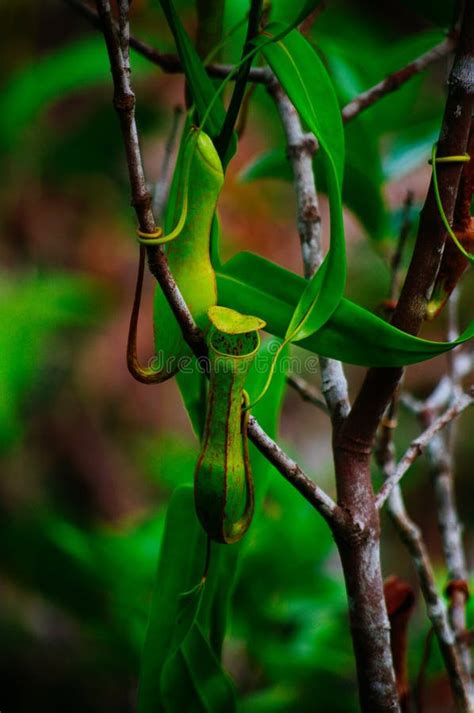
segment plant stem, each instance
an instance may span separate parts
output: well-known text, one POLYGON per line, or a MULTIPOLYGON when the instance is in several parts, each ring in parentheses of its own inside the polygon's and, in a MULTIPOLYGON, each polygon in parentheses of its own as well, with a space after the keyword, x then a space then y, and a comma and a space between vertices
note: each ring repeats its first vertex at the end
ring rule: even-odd
MULTIPOLYGON (((237 74, 233 93, 226 114, 224 124, 220 133, 215 142, 216 148, 220 156, 225 156, 229 146, 237 119, 242 103, 253 60, 253 56, 242 65, 237 74)), ((251 43, 258 32, 263 0, 251 0, 246 37, 242 52, 242 58, 246 56, 252 48, 251 43)))

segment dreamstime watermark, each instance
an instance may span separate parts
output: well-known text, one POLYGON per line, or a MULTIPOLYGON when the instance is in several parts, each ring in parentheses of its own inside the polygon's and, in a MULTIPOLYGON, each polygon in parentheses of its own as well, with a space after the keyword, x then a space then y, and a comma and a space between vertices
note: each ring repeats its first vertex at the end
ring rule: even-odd
MULTIPOLYGON (((177 370, 184 374, 200 373, 205 374, 209 372, 209 360, 207 356, 196 357, 190 354, 186 355, 166 357, 161 350, 147 362, 149 367, 156 372, 164 371, 171 372, 177 370)), ((317 373, 319 368, 319 358, 315 355, 306 355, 302 352, 301 356, 284 354, 278 358, 275 367, 275 373, 300 375, 317 373)), ((217 356, 213 361, 213 369, 220 373, 244 371, 248 370, 248 364, 245 359, 240 358, 234 359, 230 356, 217 356)), ((275 343, 268 346, 265 352, 259 352, 253 360, 253 368, 257 374, 265 374, 269 373, 273 361, 269 356, 274 356, 280 344, 275 343)))

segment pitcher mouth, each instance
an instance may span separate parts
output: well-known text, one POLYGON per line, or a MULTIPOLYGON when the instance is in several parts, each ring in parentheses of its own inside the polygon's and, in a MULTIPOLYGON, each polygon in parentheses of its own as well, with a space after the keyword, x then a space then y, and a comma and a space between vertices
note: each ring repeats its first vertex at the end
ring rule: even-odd
MULTIPOLYGON (((220 332, 213 326, 210 331, 209 336, 209 345, 213 352, 216 355, 237 360, 241 360, 250 358, 256 355, 260 347, 261 341, 259 332, 251 332, 241 333, 245 337, 252 337, 255 345, 254 348, 249 351, 242 353, 235 353, 223 351, 215 346, 213 342, 214 337, 218 335, 222 338, 229 336, 220 332)), ((236 334, 231 336, 237 336, 236 334)))

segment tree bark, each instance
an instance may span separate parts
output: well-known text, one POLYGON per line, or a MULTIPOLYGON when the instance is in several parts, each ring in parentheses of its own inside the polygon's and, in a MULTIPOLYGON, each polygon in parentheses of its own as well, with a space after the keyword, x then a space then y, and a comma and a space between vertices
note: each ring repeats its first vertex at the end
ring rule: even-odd
POLYGON ((390 644, 390 626, 385 604, 380 557, 380 524, 378 511, 374 502, 370 473, 370 451, 359 452, 356 446, 350 449, 342 442, 337 442, 337 435, 334 447, 338 502, 343 517, 335 523, 333 530, 343 569, 348 601, 349 620, 357 672, 360 705, 362 713, 398 713, 400 710, 390 644))

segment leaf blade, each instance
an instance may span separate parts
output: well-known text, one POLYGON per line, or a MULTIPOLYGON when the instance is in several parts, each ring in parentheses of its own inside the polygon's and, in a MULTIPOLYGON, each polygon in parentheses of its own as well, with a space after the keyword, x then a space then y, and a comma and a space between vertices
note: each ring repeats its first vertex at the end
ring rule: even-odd
MULTIPOLYGON (((357 365, 371 367, 402 366, 427 360, 445 352, 474 337, 474 320, 470 323, 458 339, 452 342, 439 342, 422 339, 401 331, 370 312, 347 299, 343 298, 330 318, 320 330, 301 341, 301 346, 314 353, 357 365)), ((243 311, 251 310, 267 322, 267 330, 279 337, 283 337, 296 304, 307 283, 303 278, 253 253, 239 253, 222 267, 217 274, 219 298, 221 304, 243 311), (258 275, 258 285, 249 282, 249 275, 258 275)))

